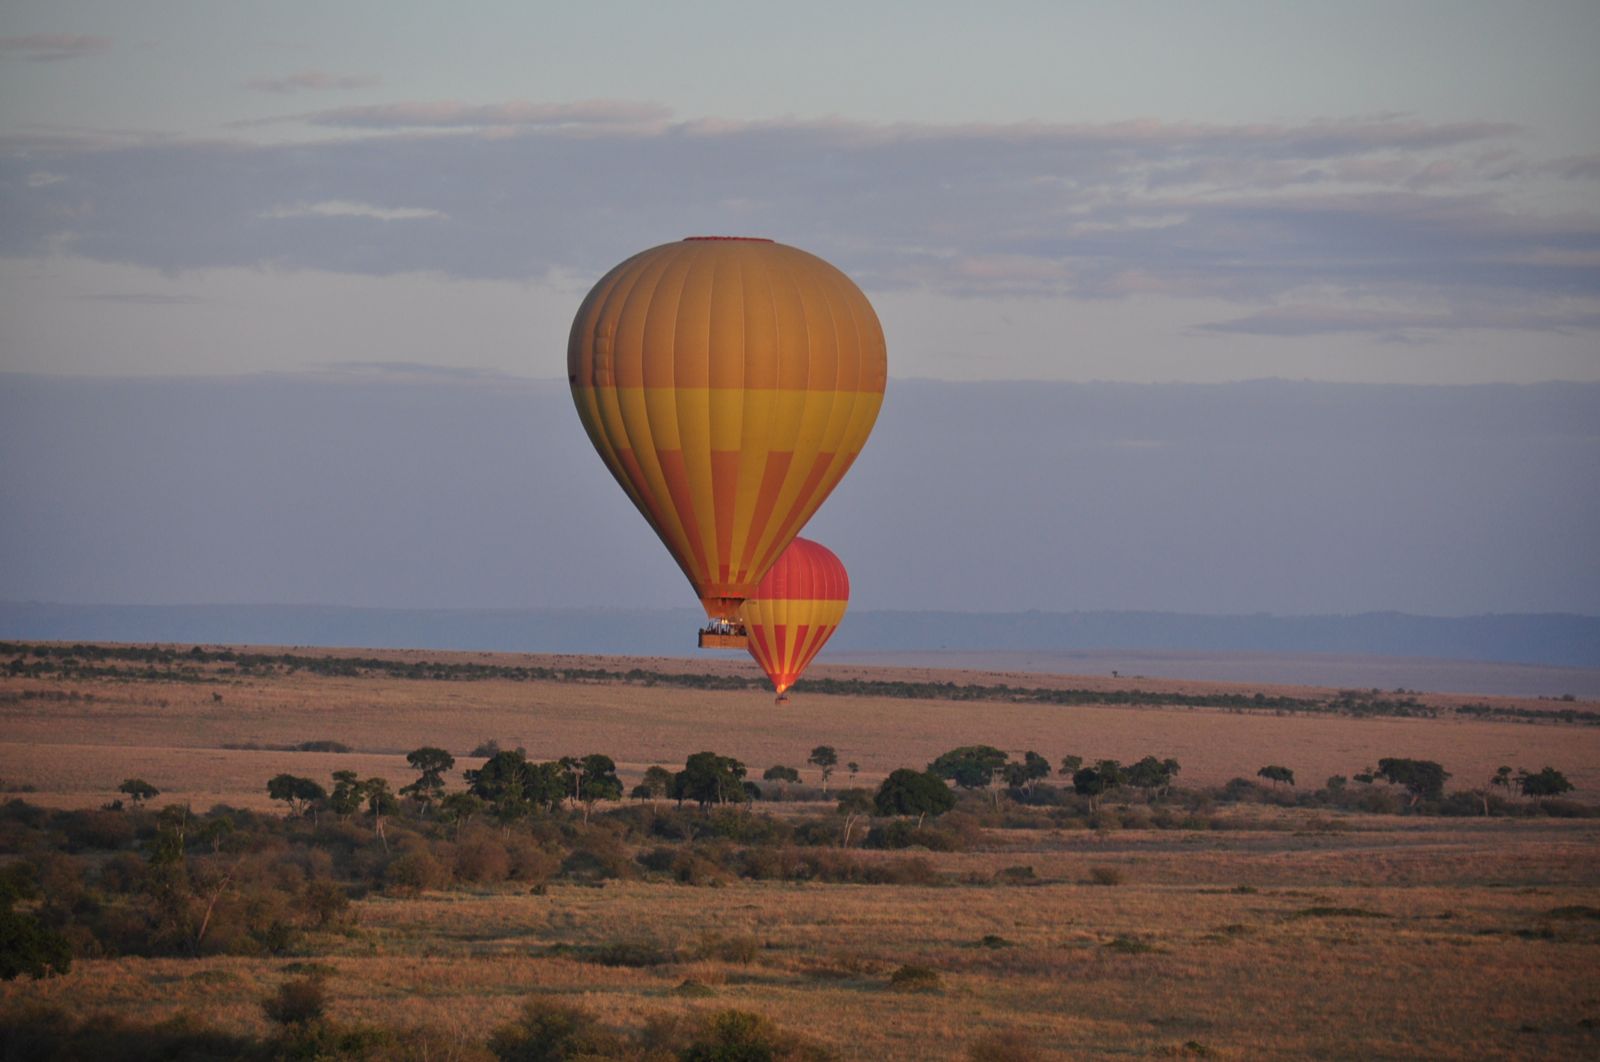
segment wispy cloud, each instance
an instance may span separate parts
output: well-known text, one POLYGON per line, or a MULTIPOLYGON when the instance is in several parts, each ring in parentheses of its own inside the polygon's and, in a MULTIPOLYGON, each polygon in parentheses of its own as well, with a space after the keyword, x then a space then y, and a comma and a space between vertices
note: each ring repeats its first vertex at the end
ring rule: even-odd
POLYGON ((385 221, 422 220, 443 220, 449 216, 438 210, 423 208, 388 208, 366 203, 338 200, 308 204, 300 203, 287 206, 281 206, 262 212, 261 217, 271 219, 354 217, 385 221))
POLYGON ((1431 123, 1392 114, 1293 124, 1208 125, 1146 121, 1088 125, 881 125, 843 120, 675 121, 656 104, 598 100, 569 103, 399 103, 312 111, 294 120, 360 134, 305 143, 163 143, 54 147, 34 141, 0 153, 0 254, 23 255, 53 250, 168 269, 267 264, 375 275, 420 271, 467 278, 589 277, 642 246, 698 232, 749 232, 797 242, 834 260, 871 289, 923 287, 954 294, 1114 299, 1146 294, 1231 300, 1248 313, 1204 326, 1207 332, 1293 336, 1342 331, 1392 335, 1450 328, 1594 328, 1600 308, 1600 209, 1568 182, 1590 180, 1592 160, 1524 158, 1518 129, 1496 122, 1431 123), (1375 295, 1390 301, 1382 315, 1369 311, 1375 295), (29 174, 65 178, 29 186, 29 174))
POLYGON ((1513 331, 1566 331, 1600 328, 1600 310, 1511 307, 1485 308, 1459 308, 1434 312, 1412 310, 1363 308, 1347 306, 1294 304, 1275 307, 1234 319, 1204 324, 1198 330, 1218 333, 1289 337, 1336 333, 1367 333, 1386 338, 1407 339, 1422 333, 1479 329, 1513 331))
POLYGON ((279 77, 260 77, 246 82, 245 87, 254 91, 275 94, 290 94, 302 92, 350 91, 374 87, 381 84, 381 78, 371 74, 336 74, 319 70, 306 70, 279 77))
POLYGON ((212 301, 200 296, 156 293, 150 292, 101 292, 95 293, 66 296, 75 301, 105 302, 134 305, 169 306, 198 304, 212 301))
POLYGON ((517 101, 493 104, 470 104, 454 101, 408 102, 342 107, 240 123, 246 125, 298 122, 325 127, 372 130, 435 129, 468 130, 473 129, 520 128, 637 127, 659 130, 671 114, 670 109, 654 104, 603 99, 563 103, 540 103, 517 101))
POLYGON ((18 58, 29 61, 45 62, 79 58, 106 52, 112 47, 112 39, 102 36, 73 34, 34 34, 15 36, 0 36, 0 58, 18 58))

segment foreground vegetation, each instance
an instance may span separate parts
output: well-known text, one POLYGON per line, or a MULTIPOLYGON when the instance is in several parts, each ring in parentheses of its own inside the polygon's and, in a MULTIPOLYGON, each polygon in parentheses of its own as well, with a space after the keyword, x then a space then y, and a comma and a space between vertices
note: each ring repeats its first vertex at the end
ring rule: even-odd
POLYGON ((1459 718, 1356 718, 1309 712, 1059 707, 844 696, 811 700, 802 713, 748 715, 748 696, 624 681, 422 678, 278 671, 219 680, 225 660, 196 665, 205 681, 128 678, 129 659, 99 677, 0 679, 6 773, 16 794, 0 815, 0 1058, 1067 1058, 1115 1054, 1209 1057, 1592 1057, 1600 1045, 1600 821, 1593 816, 1592 729, 1521 726, 1459 718))

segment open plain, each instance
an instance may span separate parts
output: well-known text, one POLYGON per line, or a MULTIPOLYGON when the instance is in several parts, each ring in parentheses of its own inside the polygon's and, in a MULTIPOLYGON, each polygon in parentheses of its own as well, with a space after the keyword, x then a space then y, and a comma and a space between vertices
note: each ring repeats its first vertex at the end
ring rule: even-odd
MULTIPOLYGON (((261 999, 307 968, 325 981, 333 1020, 430 1029, 436 1057, 485 1058, 484 1040, 533 998, 573 1003, 637 1044, 661 1017, 735 1009, 762 1014, 814 1050, 845 1058, 1064 1058, 1108 1055, 1361 1058, 1594 1057, 1600 1050, 1600 820, 1583 815, 1600 790, 1600 731, 1592 703, 1406 694, 1404 716, 1292 707, 1337 702, 1340 691, 1195 682, 867 668, 818 668, 814 678, 899 684, 900 696, 803 692, 783 707, 755 688, 696 688, 673 677, 752 678, 747 663, 303 650, 241 650, 224 662, 212 647, 175 660, 16 667, 0 683, 0 777, 16 797, 44 808, 95 809, 116 797, 121 780, 138 776, 162 791, 153 803, 280 812, 265 783, 280 772, 328 781, 335 769, 407 784, 406 752, 430 744, 456 754, 453 790, 487 738, 541 760, 603 752, 630 788, 652 764, 675 770, 701 749, 741 759, 754 779, 774 763, 802 769, 801 800, 761 801, 739 815, 827 827, 840 818, 805 758, 819 744, 838 750, 832 786, 866 786, 963 744, 1129 762, 1151 755, 1179 760, 1178 787, 1196 794, 1174 815, 1140 794, 1107 799, 1108 815, 1021 805, 993 790, 962 797, 962 842, 946 850, 863 848, 858 833, 851 880, 728 872, 664 872, 648 859, 655 842, 618 832, 635 870, 597 875, 561 871, 534 885, 516 878, 355 889, 348 920, 299 933, 290 944, 177 954, 82 954, 64 976, 10 981, 0 991, 6 1015, 40 1003, 147 1020, 182 1012, 243 1035, 266 1035, 261 999), (1303 792, 1388 757, 1435 760, 1452 773, 1446 791, 1483 792, 1498 765, 1558 769, 1576 785, 1566 818, 1540 813, 1519 798, 1498 816, 1381 813, 1295 801, 1263 788, 1259 798, 1220 799, 1223 785, 1271 763, 1292 768, 1303 792), (955 690, 1071 690, 1117 703, 1039 703, 1036 694, 964 699, 955 690), (1217 698, 1260 696, 1291 707, 1217 707, 1217 698), (289 751, 303 742, 335 742, 350 752, 289 751), (508 677, 503 668, 538 668, 540 677, 508 677), (357 658, 383 666, 306 665, 357 658)), ((385 838, 351 829, 373 866, 409 843, 400 815, 385 838)), ((563 830, 583 843, 576 812, 559 812, 563 830)), ((718 841, 700 854, 728 861, 734 841, 718 841)))

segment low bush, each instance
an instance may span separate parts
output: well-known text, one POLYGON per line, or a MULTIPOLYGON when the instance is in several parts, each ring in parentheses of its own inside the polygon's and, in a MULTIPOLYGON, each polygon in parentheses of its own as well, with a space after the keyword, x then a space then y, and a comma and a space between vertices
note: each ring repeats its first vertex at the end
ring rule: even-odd
POLYGON ((892 988, 903 991, 931 991, 940 989, 943 983, 941 977, 937 971, 930 967, 918 964, 905 964, 896 969, 890 976, 889 983, 892 988))

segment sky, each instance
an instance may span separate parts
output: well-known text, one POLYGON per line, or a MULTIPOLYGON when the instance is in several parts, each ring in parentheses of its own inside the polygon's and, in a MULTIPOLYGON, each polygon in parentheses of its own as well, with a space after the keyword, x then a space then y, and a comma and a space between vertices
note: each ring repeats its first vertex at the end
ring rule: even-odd
POLYGON ((7 1, 0 9, 0 370, 108 376, 407 369, 555 378, 576 302, 605 269, 641 248, 693 234, 767 235, 818 253, 850 273, 877 306, 889 343, 891 376, 949 380, 1222 381, 1262 378, 1441 384, 1600 379, 1600 4, 1574 3, 1081 3, 681 4, 123 3, 7 1))

